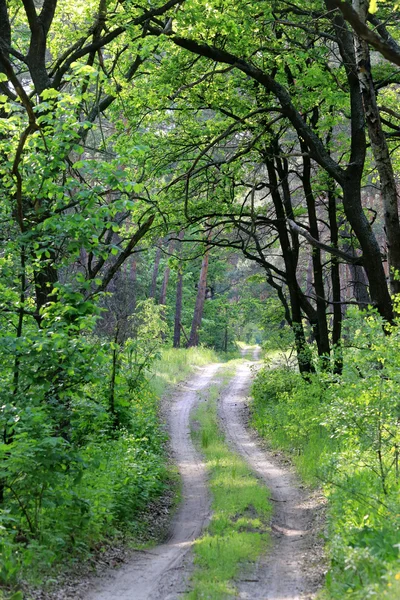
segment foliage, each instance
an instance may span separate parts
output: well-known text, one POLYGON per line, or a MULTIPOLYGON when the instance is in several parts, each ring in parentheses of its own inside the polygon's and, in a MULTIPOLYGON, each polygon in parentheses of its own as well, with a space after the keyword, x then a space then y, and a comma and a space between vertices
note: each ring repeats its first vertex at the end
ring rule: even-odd
MULTIPOLYGON (((204 349, 173 353, 168 347, 175 324, 178 274, 183 274, 183 306, 176 330, 187 336, 192 319, 199 267, 207 239, 210 264, 200 342, 218 351, 232 349, 237 339, 265 344, 267 350, 283 350, 294 341, 305 380, 287 371, 268 380, 260 374, 255 395, 271 394, 271 401, 259 406, 258 425, 278 443, 292 452, 305 478, 329 480, 332 511, 341 514, 344 491, 365 486, 375 505, 392 507, 393 486, 398 477, 397 331, 386 339, 381 329, 394 321, 391 293, 400 289, 394 273, 400 270, 400 233, 397 209, 394 171, 398 166, 398 72, 371 57, 335 8, 348 9, 347 3, 333 0, 248 2, 182 0, 125 2, 48 0, 41 2, 0 0, 0 364, 0 515, 3 529, 1 579, 10 583, 37 555, 39 564, 55 564, 62 552, 87 552, 107 531, 129 530, 126 514, 136 515, 150 498, 160 493, 165 477, 155 395, 216 354, 204 349), (342 296, 353 304, 376 306, 386 323, 373 314, 366 319, 354 316, 342 330, 342 296), (157 305, 159 285, 171 281, 161 307, 157 305), (388 250, 390 291, 380 248, 388 250), (384 210, 374 188, 362 188, 370 183, 381 185, 384 210), (105 482, 104 459, 116 475, 105 482), (159 247, 163 252, 159 269, 153 269, 159 247), (184 250, 173 245, 185 233, 184 250), (312 359, 312 346, 316 344, 320 361, 312 359), (148 297, 153 274, 157 290, 148 297), (101 495, 105 513, 96 501, 101 495)), ((398 19, 388 2, 370 2, 374 40, 397 53, 398 19)), ((364 574, 356 551, 347 568, 338 560, 338 570, 371 582, 380 569, 368 555, 364 574)), ((359 526, 350 492, 345 504, 350 533, 359 526)), ((378 517, 368 515, 368 526, 375 532, 378 517)), ((340 535, 332 524, 332 553, 340 535)))
MULTIPOLYGON (((154 349, 160 345, 160 324, 156 313, 148 303, 138 310, 136 320, 136 339, 140 341, 140 353, 134 342, 128 339, 120 351, 120 363, 115 385, 114 414, 109 407, 110 369, 116 344, 88 336, 72 337, 62 331, 60 321, 56 321, 52 336, 47 332, 20 338, 18 347, 29 343, 31 350, 22 354, 19 360, 21 395, 13 393, 10 381, 13 375, 11 362, 9 376, 3 369, 2 390, 4 401, 1 412, 1 426, 8 434, 0 448, 0 474, 3 485, 4 501, 0 516, 2 530, 1 549, 2 561, 1 580, 2 584, 12 584, 21 577, 41 578, 49 566, 65 560, 65 556, 85 556, 105 540, 121 534, 133 534, 141 529, 140 521, 135 520, 151 500, 161 493, 168 477, 165 466, 164 449, 165 435, 160 427, 157 398, 144 377, 139 377, 142 370, 148 370, 158 355, 154 349), (134 369, 132 363, 132 349, 136 349, 134 369), (116 430, 115 411, 119 416, 116 430)), ((4 345, 10 349, 10 340, 3 338, 4 345)))
POLYGON ((263 370, 258 374, 254 387, 253 421, 258 430, 275 445, 291 453, 295 464, 306 481, 314 483, 321 482, 329 502, 328 517, 328 549, 331 560, 331 569, 327 577, 327 587, 331 598, 356 598, 379 597, 387 587, 382 581, 390 581, 390 575, 400 566, 398 542, 399 532, 399 407, 396 391, 399 385, 399 335, 396 329, 389 338, 383 332, 381 319, 375 313, 363 314, 354 312, 346 322, 346 337, 345 364, 342 376, 335 376, 320 373, 306 381, 297 373, 287 369, 263 370))

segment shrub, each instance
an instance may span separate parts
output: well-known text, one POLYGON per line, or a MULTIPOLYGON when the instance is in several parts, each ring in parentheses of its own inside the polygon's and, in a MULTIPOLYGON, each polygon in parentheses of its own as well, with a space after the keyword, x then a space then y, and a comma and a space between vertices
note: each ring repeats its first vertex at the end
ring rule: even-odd
POLYGON ((399 332, 395 329, 389 337, 384 334, 381 319, 373 312, 368 314, 354 313, 347 322, 345 336, 344 367, 342 376, 320 373, 305 381, 300 375, 285 368, 278 368, 272 371, 265 369, 259 373, 253 387, 253 422, 261 434, 277 447, 289 452, 304 479, 309 482, 321 482, 328 500, 328 548, 331 560, 331 569, 327 578, 327 587, 330 597, 340 599, 344 596, 361 600, 370 597, 391 597, 390 574, 398 571, 400 530, 399 522, 400 506, 399 484, 400 406, 397 392, 400 382, 399 332))

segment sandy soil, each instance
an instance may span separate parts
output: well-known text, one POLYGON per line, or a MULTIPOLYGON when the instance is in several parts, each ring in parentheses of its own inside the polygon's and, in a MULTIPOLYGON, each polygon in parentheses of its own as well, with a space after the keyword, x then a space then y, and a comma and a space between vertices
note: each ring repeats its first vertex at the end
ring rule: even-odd
POLYGON ((172 457, 179 470, 182 480, 182 501, 172 523, 169 539, 163 544, 148 551, 135 552, 127 564, 116 571, 108 571, 94 582, 92 587, 85 595, 85 600, 173 600, 185 591, 187 574, 190 569, 190 558, 188 554, 193 542, 201 533, 209 518, 209 500, 207 490, 205 467, 191 440, 189 415, 199 400, 199 392, 209 386, 220 365, 209 365, 174 394, 171 403, 168 422, 171 439, 172 457))
POLYGON ((246 574, 238 584, 239 598, 251 600, 290 600, 311 599, 322 582, 324 564, 322 542, 318 535, 323 505, 319 496, 305 491, 289 467, 282 464, 282 458, 276 453, 269 452, 248 426, 248 401, 247 394, 254 364, 246 360, 238 369, 227 390, 222 396, 220 406, 220 416, 228 443, 242 455, 256 474, 265 482, 270 491, 272 501, 275 508, 271 526, 273 535, 273 546, 254 568, 250 574, 246 574))

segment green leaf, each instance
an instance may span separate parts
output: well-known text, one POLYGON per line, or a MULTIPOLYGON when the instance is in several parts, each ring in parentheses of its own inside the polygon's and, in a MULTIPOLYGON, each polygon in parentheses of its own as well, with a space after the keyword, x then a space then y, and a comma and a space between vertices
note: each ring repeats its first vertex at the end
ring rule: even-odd
POLYGON ((59 91, 53 88, 49 88, 42 91, 44 92, 41 93, 41 97, 45 100, 53 98, 57 98, 59 95, 59 91))

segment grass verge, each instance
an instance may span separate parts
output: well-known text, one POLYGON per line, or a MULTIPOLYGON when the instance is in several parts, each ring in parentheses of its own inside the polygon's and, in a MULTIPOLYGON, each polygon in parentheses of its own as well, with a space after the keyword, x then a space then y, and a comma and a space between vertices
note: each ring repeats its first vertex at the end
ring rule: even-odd
POLYGON ((326 373, 318 373, 306 381, 296 372, 285 367, 260 370, 253 386, 252 423, 273 449, 281 449, 290 457, 302 479, 308 484, 320 486, 327 499, 327 554, 330 564, 325 586, 317 597, 323 600, 365 600, 369 598, 399 599, 400 577, 399 528, 400 500, 395 441, 398 437, 398 409, 393 402, 398 383, 398 362, 393 366, 394 351, 385 339, 383 349, 378 347, 379 338, 376 334, 376 346, 368 345, 368 352, 348 354, 341 377, 326 373), (369 358, 373 348, 379 350, 378 358, 369 358))
MULTIPOLYGON (((236 596, 235 581, 240 571, 249 566, 268 547, 269 537, 269 520, 271 512, 267 489, 261 485, 243 460, 230 450, 218 425, 217 400, 222 386, 214 385, 209 388, 207 400, 201 404, 195 415, 196 429, 191 434, 204 455, 209 475, 209 484, 212 495, 212 516, 211 521, 204 535, 197 540, 194 545, 195 569, 191 579, 192 589, 184 596, 188 600, 210 599, 215 600, 236 596)), ((225 371, 225 381, 232 374, 225 371)))
POLYGON ((196 367, 201 367, 214 362, 221 362, 221 359, 214 350, 200 346, 195 348, 183 349, 166 348, 162 350, 159 359, 153 364, 149 378, 150 382, 150 387, 157 397, 161 397, 169 387, 175 385, 188 377, 193 372, 196 367))

